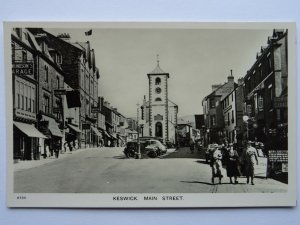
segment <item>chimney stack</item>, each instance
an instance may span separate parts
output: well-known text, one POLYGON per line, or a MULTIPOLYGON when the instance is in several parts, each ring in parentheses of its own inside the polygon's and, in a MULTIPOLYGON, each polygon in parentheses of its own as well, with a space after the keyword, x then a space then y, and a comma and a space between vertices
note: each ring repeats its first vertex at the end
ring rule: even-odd
POLYGON ((238 86, 244 85, 243 84, 244 82, 244 78, 239 78, 238 81, 238 86))
POLYGON ((231 75, 227 77, 228 81, 228 83, 234 83, 234 77, 232 73, 232 69, 231 71, 230 69, 231 75))

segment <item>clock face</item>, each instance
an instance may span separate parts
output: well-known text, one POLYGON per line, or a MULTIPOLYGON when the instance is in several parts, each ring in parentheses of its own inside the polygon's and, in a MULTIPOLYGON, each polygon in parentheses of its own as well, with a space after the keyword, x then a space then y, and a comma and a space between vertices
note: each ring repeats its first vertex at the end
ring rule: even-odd
POLYGON ((155 90, 157 94, 160 94, 161 92, 161 88, 157 87, 155 90))

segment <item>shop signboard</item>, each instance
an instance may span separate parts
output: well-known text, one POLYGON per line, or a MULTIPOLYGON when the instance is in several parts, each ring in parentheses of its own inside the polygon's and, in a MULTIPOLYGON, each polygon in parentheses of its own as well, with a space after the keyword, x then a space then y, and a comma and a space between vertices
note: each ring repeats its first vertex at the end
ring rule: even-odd
POLYGON ((100 112, 100 108, 98 107, 91 107, 91 113, 99 113, 100 112))
POLYGON ((66 94, 66 90, 64 89, 56 89, 55 91, 54 89, 54 94, 57 95, 65 95, 66 94))
POLYGON ((269 157, 269 161, 272 162, 276 162, 287 163, 288 161, 288 151, 286 150, 269 150, 268 153, 269 157))
POLYGON ((14 75, 25 76, 32 76, 34 72, 33 71, 33 62, 14 62, 12 65, 12 72, 14 75))

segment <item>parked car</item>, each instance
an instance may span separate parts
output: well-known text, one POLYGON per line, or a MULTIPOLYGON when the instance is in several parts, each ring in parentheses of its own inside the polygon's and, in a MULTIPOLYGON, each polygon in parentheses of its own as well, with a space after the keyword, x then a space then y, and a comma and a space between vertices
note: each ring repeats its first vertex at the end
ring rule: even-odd
POLYGON ((167 147, 160 142, 160 141, 154 139, 150 139, 152 140, 146 141, 146 149, 145 147, 146 153, 149 157, 154 158, 158 156, 167 152, 167 147))
MULTIPOLYGON (((167 152, 167 148, 159 141, 154 139, 151 139, 146 141, 144 140, 140 140, 140 152, 142 156, 147 156, 153 158, 154 158, 162 154, 167 152)), ((138 143, 137 141, 138 140, 128 141, 124 149, 124 153, 126 157, 130 158, 134 158, 137 156, 138 152, 138 143)))

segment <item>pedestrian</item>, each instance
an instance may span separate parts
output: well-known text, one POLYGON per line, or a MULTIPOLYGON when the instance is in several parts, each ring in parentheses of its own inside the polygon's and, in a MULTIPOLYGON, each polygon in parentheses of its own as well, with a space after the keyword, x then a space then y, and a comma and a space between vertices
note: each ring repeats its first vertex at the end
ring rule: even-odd
POLYGON ((244 155, 245 166, 245 170, 247 179, 247 184, 249 184, 249 176, 251 179, 251 184, 254 185, 254 180, 255 166, 255 162, 257 166, 258 164, 258 158, 256 150, 253 146, 252 148, 252 141, 248 141, 247 143, 247 147, 246 151, 244 155))
POLYGON ((55 153, 55 157, 58 158, 59 157, 60 145, 61 144, 57 143, 55 145, 55 150, 54 148, 55 153))
POLYGON ((192 153, 194 153, 194 151, 195 145, 194 147, 195 144, 193 139, 191 137, 189 144, 191 152, 192 153))
POLYGON ((223 176, 221 171, 222 165, 222 153, 220 149, 222 147, 219 147, 216 143, 214 146, 214 151, 212 156, 210 166, 211 164, 212 172, 212 182, 214 185, 214 178, 217 177, 219 178, 219 184, 221 184, 221 181, 223 176))
POLYGON ((230 184, 232 184, 232 177, 234 177, 234 183, 237 184, 238 182, 237 178, 239 174, 238 167, 238 161, 239 157, 238 153, 234 147, 232 143, 230 143, 229 146, 229 150, 227 156, 226 162, 227 176, 228 177, 230 178, 230 184))
POLYGON ((68 145, 70 152, 72 152, 73 148, 73 147, 70 141, 69 140, 68 145))

